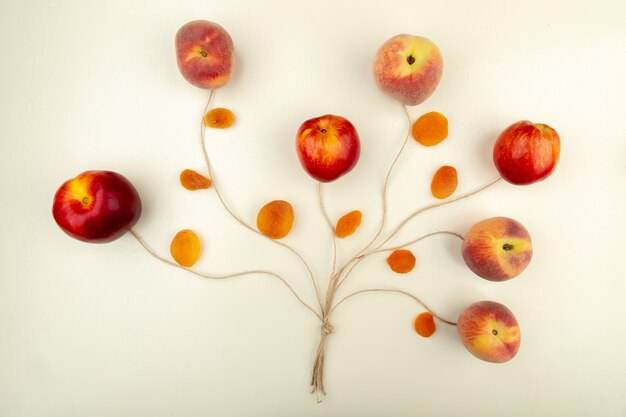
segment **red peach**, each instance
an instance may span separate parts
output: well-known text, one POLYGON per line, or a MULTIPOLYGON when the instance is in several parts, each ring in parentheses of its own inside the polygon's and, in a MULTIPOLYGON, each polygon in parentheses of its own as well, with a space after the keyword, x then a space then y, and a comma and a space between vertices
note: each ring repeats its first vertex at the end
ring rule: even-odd
POLYGON ((185 79, 194 86, 205 89, 215 89, 225 85, 230 78, 234 53, 234 48, 232 40, 228 33, 218 24, 202 20, 198 20, 187 23, 178 30, 175 41, 178 68, 185 79))
POLYGON ((357 163, 360 153, 360 140, 356 130, 350 121, 340 116, 326 115, 305 121, 300 127, 296 136, 296 149, 298 157, 304 169, 314 178, 323 182, 330 182, 349 172, 357 163))
POLYGON ((555 170, 560 154, 560 138, 556 131, 549 126, 539 123, 532 123, 528 121, 520 121, 508 127, 501 133, 494 146, 493 155, 494 164, 502 177, 508 182, 518 185, 527 185, 545 179, 555 170))
POLYGON ((79 240, 92 243, 107 243, 120 237, 138 221, 142 211, 141 201, 137 192, 130 182, 123 175, 110 171, 94 171, 85 172, 63 183, 54 196, 53 209, 53 217, 61 229, 70 236, 79 240))
POLYGON ((443 58, 437 46, 427 38, 404 34, 393 37, 385 42, 379 49, 375 57, 373 68, 375 80, 380 89, 385 93, 407 105, 417 105, 427 99, 435 90, 440 80, 443 69, 443 58))
POLYGON ((516 355, 519 349, 521 337, 519 326, 517 320, 511 311, 505 305, 492 301, 481 301, 471 305, 462 312, 457 323, 457 332, 463 344, 470 353, 482 360, 490 362, 499 363, 508 361, 516 355))
POLYGON ((529 233, 523 225, 515 220, 504 217, 494 217, 478 222, 469 229, 464 238, 462 246, 462 254, 466 264, 473 272, 485 279, 492 281, 504 281, 517 276, 525 269, 532 259, 532 243, 529 233))

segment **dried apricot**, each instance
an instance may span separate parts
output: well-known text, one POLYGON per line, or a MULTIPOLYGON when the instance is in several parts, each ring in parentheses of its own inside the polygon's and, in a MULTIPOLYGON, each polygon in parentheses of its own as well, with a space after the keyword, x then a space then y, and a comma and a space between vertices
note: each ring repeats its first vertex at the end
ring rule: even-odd
POLYGON ((273 239, 280 239, 286 236, 290 231, 292 227, 294 219, 294 212, 290 203, 280 200, 276 200, 268 203, 259 210, 257 217, 257 226, 259 231, 266 236, 273 239))
POLYGON ((362 220, 362 214, 359 210, 355 210, 346 214, 339 219, 335 227, 335 235, 339 238, 345 238, 353 234, 357 229, 360 225, 362 220))
POLYGON ((387 259, 387 263, 394 272, 401 274, 405 274, 410 272, 415 266, 416 260, 413 254, 408 250, 403 249, 399 249, 394 251, 387 259))
POLYGON ((212 183, 211 180, 200 174, 195 171, 188 169, 186 169, 181 172, 180 177, 180 182, 182 186, 188 190, 193 190, 206 189, 210 187, 212 183))
POLYGON ((228 128, 234 123, 235 117, 232 111, 224 108, 215 108, 205 113, 203 120, 204 125, 211 128, 216 128, 223 129, 228 128))
POLYGON ((414 139, 421 144, 427 146, 432 146, 436 145, 445 139, 448 135, 448 120, 444 115, 438 112, 430 112, 423 115, 415 121, 412 127, 412 134, 414 139))
POLYGON ((437 170, 432 179, 431 188, 432 195, 436 198, 440 199, 444 199, 453 194, 457 187, 458 181, 457 170, 451 166, 442 166, 437 170))
POLYGON ((436 325, 434 321, 433 316, 430 312, 424 312, 417 316, 414 322, 414 328, 417 333, 421 336, 428 338, 434 333, 436 329, 436 325))
POLYGON ((178 232, 173 239, 170 245, 170 253, 175 261, 182 266, 186 267, 190 267, 194 265, 198 259, 201 251, 201 243, 199 238, 193 230, 186 229, 178 232))

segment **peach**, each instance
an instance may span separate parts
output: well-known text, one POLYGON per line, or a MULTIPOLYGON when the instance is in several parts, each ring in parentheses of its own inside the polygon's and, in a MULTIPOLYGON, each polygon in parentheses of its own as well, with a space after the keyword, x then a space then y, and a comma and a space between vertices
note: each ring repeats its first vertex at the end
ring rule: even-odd
POLYGON ((54 218, 58 225, 65 233, 74 238, 88 243, 106 243, 118 239, 133 227, 138 221, 142 211, 142 206, 140 198, 135 188, 123 175, 112 171, 92 170, 83 173, 64 182, 55 193, 52 210, 54 218))
POLYGON ((310 119, 301 124, 296 135, 296 150, 300 163, 307 173, 320 182, 331 182, 351 171, 358 161, 360 154, 360 141, 359 136, 353 124, 344 117, 329 114, 310 119))
POLYGON ((530 262, 532 257, 532 244, 530 236, 526 228, 520 223, 515 220, 504 217, 496 217, 483 220, 473 225, 465 235, 462 246, 462 254, 466 264, 474 273, 485 279, 492 281, 503 281, 518 276, 527 266, 530 262))
POLYGON ((501 176, 507 181, 516 185, 526 185, 543 180, 549 176, 555 169, 560 155, 560 139, 558 133, 550 126, 540 123, 533 123, 529 121, 521 121, 511 125, 502 132, 494 145, 493 154, 494 163, 501 176))
POLYGON ((231 76, 234 48, 231 38, 227 32, 218 24, 202 20, 196 20, 186 24, 179 29, 176 35, 175 44, 178 68, 185 79, 194 86, 204 89, 215 89, 221 87, 227 83, 231 76))
POLYGON ((497 363, 509 361, 518 353, 521 337, 519 326, 517 320, 511 311, 505 305, 491 301, 481 301, 471 305, 462 312, 457 323, 457 332, 463 344, 468 351, 481 360, 497 363))
POLYGON ((443 58, 437 46, 427 38, 405 34, 401 34, 393 37, 385 42, 379 49, 375 57, 373 68, 375 80, 379 88, 385 93, 405 104, 411 106, 419 104, 425 100, 434 92, 441 78, 443 67, 443 58))

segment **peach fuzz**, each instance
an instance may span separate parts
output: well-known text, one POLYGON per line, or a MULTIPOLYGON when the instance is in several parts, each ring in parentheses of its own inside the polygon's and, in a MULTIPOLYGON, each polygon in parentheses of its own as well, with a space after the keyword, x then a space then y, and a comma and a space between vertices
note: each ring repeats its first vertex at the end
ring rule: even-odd
POLYGON ((529 233, 523 225, 515 220, 504 217, 494 217, 479 222, 472 226, 465 236, 462 245, 462 255, 467 266, 476 274, 485 279, 492 281, 504 281, 517 276, 525 269, 532 259, 532 243, 529 233))
POLYGON ((194 86, 204 89, 215 89, 221 87, 227 83, 231 75, 234 52, 234 46, 231 38, 227 32, 218 24, 203 20, 196 20, 186 24, 179 29, 176 35, 175 44, 178 68, 185 79, 194 86))
POLYGON ((485 361, 499 363, 511 360, 518 352, 521 339, 521 334, 517 320, 511 311, 504 305, 493 301, 481 301, 471 305, 462 312, 457 323, 457 332, 465 348, 476 357, 485 361))
POLYGON ((385 93, 405 104, 411 106, 419 104, 428 98, 435 90, 441 78, 443 67, 443 59, 440 51, 436 45, 427 38, 405 34, 401 34, 393 37, 385 42, 379 49, 374 59, 373 72, 378 87, 385 93))

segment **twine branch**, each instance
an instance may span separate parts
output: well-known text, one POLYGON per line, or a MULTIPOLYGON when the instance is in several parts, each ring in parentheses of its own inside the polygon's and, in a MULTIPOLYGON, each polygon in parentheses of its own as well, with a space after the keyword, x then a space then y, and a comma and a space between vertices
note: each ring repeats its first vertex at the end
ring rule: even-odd
POLYGON ((408 142, 411 128, 411 119, 406 105, 402 104, 402 107, 406 116, 408 126, 406 136, 403 143, 392 162, 386 174, 383 185, 382 198, 382 218, 378 228, 375 234, 368 244, 358 253, 361 254, 370 248, 379 237, 383 229, 386 222, 388 207, 388 200, 387 195, 389 180, 392 172, 408 142))
POLYGON ((498 177, 498 178, 487 184, 475 190, 452 199, 437 203, 429 205, 417 210, 410 215, 401 222, 376 249, 378 249, 384 245, 390 240, 408 223, 414 218, 423 213, 432 209, 440 207, 451 204, 458 201, 468 198, 492 186, 502 180, 502 177, 498 177))
POLYGON ((319 307, 322 309, 322 305, 321 298, 315 277, 309 264, 298 251, 289 245, 274 239, 268 237, 258 231, 258 230, 251 226, 235 213, 226 202, 215 179, 212 167, 206 147, 205 140, 205 135, 204 116, 208 110, 209 106, 215 95, 215 90, 211 90, 210 94, 205 106, 200 123, 200 143, 203 155, 210 179, 212 180, 212 187, 225 210, 242 226, 252 232, 288 250, 298 258, 305 267, 314 288, 319 307))
POLYGON ((384 292, 391 293, 395 293, 404 295, 412 299, 420 304, 436 318, 440 321, 447 324, 451 325, 456 326, 456 323, 445 319, 440 316, 434 312, 431 308, 416 296, 408 292, 396 289, 391 289, 375 288, 373 289, 368 289, 360 290, 346 296, 339 301, 331 310, 332 313, 336 309, 347 300, 360 294, 371 293, 375 292, 380 293, 384 292))
POLYGON ((335 273, 336 268, 337 246, 337 242, 333 224, 326 210, 323 197, 322 184, 318 182, 317 187, 318 198, 321 211, 330 230, 332 238, 332 250, 331 275, 331 280, 335 273))
POLYGON ((352 271, 365 257, 369 255, 369 253, 365 253, 367 254, 358 255, 356 256, 347 263, 341 271, 343 276, 340 279, 338 283, 337 288, 339 288, 345 281, 350 275, 352 271))
POLYGON ((370 255, 383 252, 392 251, 399 249, 405 248, 427 238, 438 235, 446 235, 455 236, 461 240, 464 239, 462 235, 458 233, 450 231, 437 231, 419 237, 410 241, 392 247, 376 249, 365 253, 359 256, 359 258, 363 258, 370 255))
POLYGON ((336 272, 336 238, 333 224, 329 217, 324 204, 322 184, 318 183, 317 187, 319 203, 320 207, 332 236, 333 250, 332 270, 328 285, 324 306, 322 309, 322 325, 320 331, 320 340, 316 351, 311 379, 312 393, 316 393, 317 403, 321 402, 323 396, 326 394, 324 386, 324 371, 325 353, 327 338, 334 330, 330 321, 331 309, 335 293, 337 289, 338 279, 343 269, 336 272))
POLYGON ((181 266, 177 263, 163 257, 150 247, 147 243, 134 229, 130 229, 129 232, 141 245, 148 253, 158 260, 171 266, 184 270, 201 278, 215 280, 222 280, 240 277, 247 275, 260 274, 268 275, 281 281, 291 292, 298 301, 318 318, 323 321, 322 316, 312 307, 308 304, 300 297, 292 286, 282 277, 274 272, 263 270, 252 270, 239 272, 230 274, 218 275, 212 275, 198 272, 189 268, 181 266))
POLYGON ((392 247, 386 248, 379 248, 369 251, 357 256, 350 262, 346 265, 344 274, 337 287, 341 286, 350 275, 353 269, 365 258, 371 255, 378 253, 390 251, 407 247, 411 245, 419 242, 430 237, 438 235, 449 235, 459 237, 462 241, 463 237, 459 234, 451 231, 437 231, 419 237, 403 244, 392 247))

